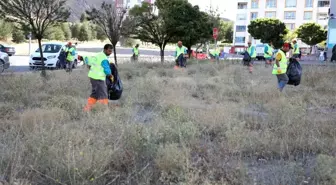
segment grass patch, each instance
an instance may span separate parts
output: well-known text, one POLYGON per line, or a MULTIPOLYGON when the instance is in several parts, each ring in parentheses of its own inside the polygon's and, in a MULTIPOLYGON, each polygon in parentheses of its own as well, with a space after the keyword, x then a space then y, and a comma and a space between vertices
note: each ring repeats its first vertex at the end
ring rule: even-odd
POLYGON ((237 64, 225 63, 217 64, 213 62, 201 64, 194 62, 184 71, 173 70, 173 65, 149 64, 121 64, 119 70, 124 86, 124 93, 118 108, 111 106, 108 110, 98 106, 91 114, 82 111, 90 92, 90 87, 86 70, 75 71, 69 75, 61 71, 51 71, 47 81, 43 81, 38 74, 0 76, 0 150, 0 182, 28 184, 81 184, 85 185, 118 184, 183 184, 187 185, 200 184, 328 184, 335 184, 336 171, 334 167, 336 147, 336 103, 335 68, 304 66, 303 82, 299 87, 287 86, 284 93, 279 93, 276 88, 276 80, 269 69, 257 65, 254 74, 249 74, 247 68, 237 64))

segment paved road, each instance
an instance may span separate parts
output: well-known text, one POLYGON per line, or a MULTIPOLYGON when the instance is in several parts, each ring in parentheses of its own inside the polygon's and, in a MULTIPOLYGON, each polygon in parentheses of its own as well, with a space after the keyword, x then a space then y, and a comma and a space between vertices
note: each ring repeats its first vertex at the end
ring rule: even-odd
MULTIPOLYGON (((139 49, 140 55, 158 56, 160 56, 160 52, 159 49, 143 49, 140 47, 139 49)), ((100 47, 91 47, 89 48, 79 48, 77 49, 79 53, 82 52, 98 52, 102 51, 102 48, 100 47)), ((127 55, 131 56, 132 54, 132 48, 117 48, 117 53, 121 55, 127 55)), ((174 51, 170 50, 166 50, 165 52, 165 56, 172 56, 174 53, 174 51)))
MULTIPOLYGON (((18 73, 22 72, 26 72, 30 71, 29 66, 29 56, 14 56, 10 57, 11 66, 9 69, 5 70, 5 73, 9 73, 13 72, 18 73)), ((304 60, 306 61, 301 61, 302 64, 317 65, 321 64, 320 63, 314 60, 304 60)), ((152 50, 146 50, 147 53, 153 53, 151 54, 159 53, 159 51, 152 50)), ((98 48, 90 48, 89 50, 93 52, 96 51, 98 51, 98 48)), ((126 49, 120 49, 121 52, 126 52, 126 49)), ((258 64, 263 64, 263 62, 255 62, 258 64)), ((237 58, 238 61, 242 60, 237 58)), ((157 58, 157 61, 159 61, 159 58, 157 58)), ((129 57, 126 56, 128 60, 129 57)), ((156 58, 155 56, 154 58, 156 58)), ((80 51, 79 52, 80 54, 80 51)))

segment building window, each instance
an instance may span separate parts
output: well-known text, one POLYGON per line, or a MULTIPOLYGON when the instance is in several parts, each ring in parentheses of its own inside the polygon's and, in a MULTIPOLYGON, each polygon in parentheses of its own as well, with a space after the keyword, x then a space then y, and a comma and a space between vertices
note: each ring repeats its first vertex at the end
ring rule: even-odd
POLYGON ((246 14, 237 14, 237 20, 246 20, 246 14))
POLYGON ((317 15, 317 19, 320 20, 327 20, 328 18, 328 14, 326 13, 320 13, 317 15))
POLYGON ((276 12, 274 11, 270 12, 265 12, 265 18, 276 18, 276 12))
POLYGON ((305 7, 308 8, 312 8, 313 6, 313 1, 315 0, 305 0, 305 7))
POLYGON ((312 12, 310 11, 305 11, 304 14, 304 20, 312 20, 312 12))
POLYGON ((293 23, 287 23, 285 24, 288 29, 290 30, 294 30, 295 28, 295 24, 293 23))
POLYGON ((245 37, 235 37, 235 42, 238 43, 245 43, 245 37))
POLYGON ((251 20, 254 20, 258 18, 258 12, 251 12, 251 20))
POLYGON ((247 9, 247 3, 238 3, 238 9, 247 9))
POLYGON ((246 26, 242 25, 237 25, 236 28, 236 32, 245 32, 246 30, 246 26))
POLYGON ((297 2, 296 1, 298 0, 286 0, 285 7, 287 8, 291 8, 296 7, 297 2))
POLYGON ((277 0, 266 0, 266 8, 276 8, 277 0))
POLYGON ((295 20, 296 18, 296 12, 294 11, 286 11, 284 14, 284 19, 289 20, 295 20))
POLYGON ((259 5, 258 7, 259 1, 260 0, 252 0, 251 4, 251 8, 254 9, 258 9, 259 5))
POLYGON ((318 3, 318 7, 330 7, 330 0, 319 0, 318 3))

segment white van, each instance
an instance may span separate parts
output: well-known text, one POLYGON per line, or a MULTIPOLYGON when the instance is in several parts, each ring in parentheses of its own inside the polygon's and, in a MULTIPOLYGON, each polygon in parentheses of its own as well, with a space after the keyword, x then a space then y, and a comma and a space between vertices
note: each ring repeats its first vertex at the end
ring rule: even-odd
MULTIPOLYGON (((42 44, 42 48, 44 60, 44 66, 50 69, 55 69, 59 67, 60 65, 59 56, 63 48, 64 49, 66 46, 66 44, 59 42, 48 42, 50 43, 46 43, 42 44)), ((39 47, 30 57, 29 65, 31 69, 38 68, 42 67, 40 52, 39 47)), ((73 65, 73 69, 77 67, 78 58, 78 54, 76 50, 75 60, 73 65)))
POLYGON ((256 50, 257 56, 255 57, 259 60, 265 60, 264 55, 264 49, 265 45, 263 44, 259 44, 257 45, 256 46, 256 50))

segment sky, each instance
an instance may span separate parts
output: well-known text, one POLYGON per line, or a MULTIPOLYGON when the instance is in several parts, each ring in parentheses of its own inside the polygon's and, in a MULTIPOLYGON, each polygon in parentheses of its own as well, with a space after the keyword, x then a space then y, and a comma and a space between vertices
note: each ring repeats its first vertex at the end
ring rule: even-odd
POLYGON ((194 5, 199 5, 200 9, 204 11, 208 9, 209 9, 211 3, 213 9, 217 9, 218 7, 218 10, 221 15, 221 17, 227 18, 233 20, 235 20, 236 16, 236 0, 189 0, 190 3, 194 5))

